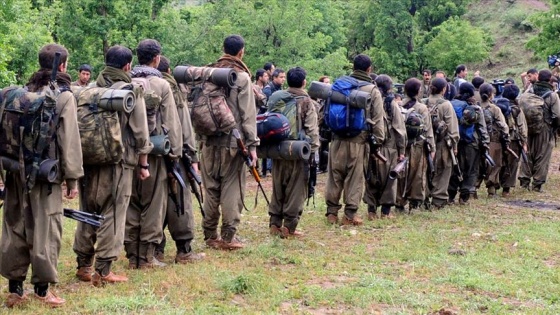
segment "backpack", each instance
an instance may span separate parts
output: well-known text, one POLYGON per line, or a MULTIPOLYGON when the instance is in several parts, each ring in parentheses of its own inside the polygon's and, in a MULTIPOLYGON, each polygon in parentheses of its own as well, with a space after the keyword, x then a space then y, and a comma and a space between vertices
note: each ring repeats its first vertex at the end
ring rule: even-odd
POLYGON ((473 119, 468 119, 464 116, 466 112, 470 113, 472 112, 476 112, 476 109, 472 106, 465 102, 460 100, 453 100, 451 102, 459 122, 459 127, 460 141, 462 142, 471 143, 475 141, 475 135, 474 137, 475 129, 475 123, 472 123, 473 119))
POLYGON ((489 107, 487 108, 483 108, 483 113, 487 129, 489 134, 493 133, 492 132, 494 119, 489 107))
POLYGON ((403 108, 403 113, 405 116, 405 124, 407 135, 408 142, 411 143, 415 142, 424 132, 424 118, 422 114, 421 114, 413 108, 407 110, 403 108))
POLYGON ((273 92, 268 101, 269 109, 268 107, 269 112, 280 113, 286 117, 289 122, 290 129, 288 139, 295 140, 305 140, 305 136, 302 132, 301 113, 302 102, 306 96, 296 96, 284 90, 273 92))
POLYGON ((443 99, 438 99, 436 103, 431 105, 427 98, 425 104, 430 105, 429 109, 432 125, 434 135, 437 141, 441 140, 447 130, 448 126, 444 121, 440 119, 439 110, 439 106, 447 100, 443 99))
POLYGON ((114 84, 111 88, 95 87, 89 87, 85 88, 77 87, 71 87, 77 102, 77 118, 82 146, 83 165, 102 165, 118 163, 122 158, 124 151, 119 114, 115 107, 107 107, 105 103, 113 103, 128 101, 128 103, 132 102, 132 106, 123 108, 124 111, 131 112, 135 96, 132 90, 132 85, 121 82, 114 84), (117 90, 116 87, 127 90, 117 90))
MULTIPOLYGON (((366 115, 366 110, 362 108, 355 108, 349 105, 332 102, 330 96, 327 100, 325 114, 325 124, 330 128, 332 132, 341 137, 348 138, 354 137, 360 134, 362 131, 367 130, 366 115)), ((331 88, 332 91, 339 92, 349 97, 351 91, 367 85, 372 85, 372 83, 361 81, 349 76, 342 76, 335 81, 331 88)))
POLYGON ((159 109, 162 99, 155 91, 151 89, 151 85, 150 81, 148 77, 132 77, 132 82, 142 86, 144 91, 143 96, 146 108, 146 112, 148 125, 149 135, 161 135, 162 131, 160 130, 156 130, 158 117, 159 109))
POLYGON ((191 102, 191 108, 190 115, 194 131, 199 135, 212 136, 219 135, 230 132, 236 126, 236 122, 232 112, 227 103, 227 98, 229 94, 230 88, 218 85, 212 82, 210 78, 214 69, 225 69, 223 68, 195 67, 188 67, 198 74, 192 77, 200 77, 201 79, 188 84, 191 86, 191 92, 188 96, 188 101, 191 102))
POLYGON ((543 100, 553 93, 552 91, 547 91, 542 97, 537 95, 533 93, 526 93, 522 94, 519 100, 519 104, 525 116, 529 135, 535 135, 540 134, 544 127, 545 120, 544 117, 544 107, 545 101, 543 100))
POLYGON ((0 155, 16 162, 27 179, 26 188, 30 190, 34 186, 39 170, 40 165, 45 161, 50 160, 55 161, 51 155, 51 145, 56 139, 55 132, 59 117, 56 112, 56 100, 60 93, 64 91, 56 92, 49 89, 39 92, 29 92, 26 88, 9 87, 2 90, 0 96, 0 155))
POLYGON ((272 144, 280 142, 289 138, 291 129, 290 126, 290 122, 285 116, 280 113, 276 113, 266 112, 266 113, 257 115, 257 120, 256 124, 257 128, 257 134, 260 139, 261 145, 272 144))

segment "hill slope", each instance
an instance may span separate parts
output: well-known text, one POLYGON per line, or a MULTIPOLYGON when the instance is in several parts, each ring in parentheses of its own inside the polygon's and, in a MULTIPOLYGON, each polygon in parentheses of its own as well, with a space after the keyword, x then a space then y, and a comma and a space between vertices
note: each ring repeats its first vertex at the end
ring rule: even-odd
POLYGON ((473 25, 484 29, 495 40, 489 59, 483 62, 469 65, 472 73, 476 70, 480 70, 482 76, 488 79, 512 77, 518 81, 519 74, 531 68, 543 69, 547 67, 546 60, 534 56, 533 52, 525 47, 528 40, 538 33, 528 21, 530 14, 550 9, 547 1, 533 0, 509 0, 505 1, 481 0, 471 4, 468 12, 465 16, 473 25))

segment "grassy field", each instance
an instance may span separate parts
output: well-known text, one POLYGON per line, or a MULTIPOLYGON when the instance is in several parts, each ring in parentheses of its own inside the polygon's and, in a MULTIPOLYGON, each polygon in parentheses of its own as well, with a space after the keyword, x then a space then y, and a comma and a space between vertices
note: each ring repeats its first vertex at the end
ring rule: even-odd
MULTIPOLYGON (((130 282, 98 289, 75 278, 75 257, 71 249, 76 222, 66 219, 62 251, 59 264, 60 284, 54 289, 68 301, 64 308, 55 311, 47 310, 35 302, 10 313, 81 314, 399 314, 560 314, 560 214, 558 210, 560 206, 558 162, 551 164, 551 175, 543 193, 517 191, 511 199, 487 199, 484 191, 480 192, 481 198, 466 206, 455 206, 432 212, 421 211, 410 215, 400 215, 394 221, 380 220, 349 228, 328 225, 324 217, 325 205, 322 196, 318 197, 316 209, 307 206, 300 225, 306 236, 303 240, 284 240, 268 235, 268 218, 263 198, 255 211, 244 212, 239 234, 246 243, 246 248, 236 252, 222 252, 205 248, 201 235, 198 210, 195 249, 207 253, 207 261, 189 265, 170 265, 162 270, 140 271, 126 269, 127 262, 123 254, 114 269, 129 276, 130 282)), ((323 191, 326 174, 319 175, 319 190, 323 191)), ((172 262, 174 248, 168 247, 166 262, 172 262)), ((256 186, 249 181, 248 192, 254 194, 256 186)), ((2 293, 7 294, 7 281, 2 280, 2 293)), ((560 151, 555 151, 553 161, 559 161, 560 151)), ((253 197, 247 196, 248 206, 252 206, 253 197)), ((359 211, 365 217, 365 205, 359 211)), ((264 182, 269 188, 269 176, 264 182)))

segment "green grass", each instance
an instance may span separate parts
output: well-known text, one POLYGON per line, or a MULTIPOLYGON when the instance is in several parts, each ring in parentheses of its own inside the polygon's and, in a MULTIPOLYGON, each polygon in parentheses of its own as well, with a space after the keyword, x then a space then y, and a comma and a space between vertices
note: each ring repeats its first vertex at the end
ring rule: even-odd
MULTIPOLYGON (((483 188, 479 192, 480 198, 467 207, 455 206, 432 212, 419 211, 410 215, 399 215, 394 221, 380 220, 372 222, 366 221, 363 226, 346 228, 328 225, 324 217, 325 205, 321 193, 318 197, 316 210, 308 206, 299 225, 307 236, 300 240, 285 240, 268 236, 268 218, 263 198, 256 211, 244 212, 238 235, 246 241, 246 248, 236 252, 224 252, 207 249, 203 246, 198 209, 195 213, 198 221, 194 249, 208 254, 204 262, 187 265, 170 265, 164 269, 146 271, 128 270, 124 253, 113 269, 130 277, 129 283, 96 288, 75 278, 75 258, 71 248, 76 223, 68 219, 64 221, 63 245, 59 265, 60 284, 54 289, 68 301, 61 310, 46 310, 35 301, 9 314, 45 313, 50 314, 367 314, 435 314, 442 310, 458 314, 560 314, 560 212, 556 210, 540 210, 509 206, 500 198, 486 200, 483 188)), ((544 194, 516 190, 512 199, 542 201, 560 205, 558 162, 553 162, 544 194)), ((251 207, 256 186, 249 178, 247 201, 251 207)), ((170 263, 175 255, 172 244, 166 251, 166 261, 170 263)), ((326 175, 319 175, 319 191, 323 191, 326 175)), ((2 293, 7 294, 7 281, 1 281, 2 293)), ((263 181, 269 195, 270 177, 263 181)), ((362 205, 360 215, 365 216, 366 206, 362 205)), ((552 161, 557 161, 560 152, 556 151, 552 161)))

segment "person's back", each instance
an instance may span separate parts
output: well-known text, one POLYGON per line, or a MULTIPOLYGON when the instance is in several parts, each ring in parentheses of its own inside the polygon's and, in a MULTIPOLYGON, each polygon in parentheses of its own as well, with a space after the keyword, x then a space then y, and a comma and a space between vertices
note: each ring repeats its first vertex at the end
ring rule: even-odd
MULTIPOLYGON (((231 132, 216 136, 201 136, 201 148, 200 169, 202 177, 205 198, 203 206, 205 215, 202 225, 207 246, 217 249, 232 250, 245 247, 235 236, 241 217, 246 179, 246 168, 243 157, 237 147, 236 139, 231 132), (217 229, 221 216, 222 224, 220 234, 217 229)), ((250 71, 242 60, 244 53, 245 42, 240 35, 230 35, 224 41, 223 47, 224 55, 212 66, 223 68, 232 68, 237 72, 236 88, 230 90, 226 101, 236 120, 236 127, 233 131, 237 130, 248 151, 249 159, 253 168, 257 163, 256 148, 259 144, 256 128, 256 113, 254 96, 250 76, 250 71)))
POLYGON ((50 44, 43 47, 39 53, 39 62, 42 69, 33 74, 27 85, 29 92, 42 92, 48 89, 52 71, 58 71, 56 82, 61 92, 57 97, 53 120, 55 128, 55 140, 47 146, 48 157, 59 161, 60 172, 55 180, 51 182, 37 180, 31 188, 28 179, 23 180, 19 173, 9 171, 6 173, 3 227, 1 243, 0 273, 9 280, 9 295, 6 302, 7 307, 13 307, 27 301, 23 288, 23 282, 26 278, 29 265, 33 266, 31 280, 34 285, 34 297, 50 307, 59 307, 66 301, 49 291, 49 284, 58 282, 57 265, 61 245, 62 227, 62 193, 61 182, 65 179, 67 189, 63 192, 66 198, 73 199, 78 195, 77 180, 83 175, 81 145, 76 116, 76 101, 74 96, 69 90, 71 79, 66 73, 68 52, 62 45, 50 44), (60 53, 60 64, 53 65, 56 53, 60 53))
POLYGON ((329 223, 334 224, 338 223, 338 212, 342 207, 340 198, 344 190, 344 216, 340 224, 347 225, 359 225, 363 223, 360 217, 356 215, 361 200, 364 187, 364 170, 368 162, 367 151, 368 139, 373 138, 375 143, 381 144, 385 139, 383 101, 380 93, 369 75, 371 71, 371 59, 365 55, 359 55, 354 58, 354 70, 350 76, 361 84, 359 90, 369 93, 371 97, 371 104, 365 109, 367 130, 363 130, 356 136, 350 138, 334 134, 330 149, 328 167, 328 175, 325 193, 327 208, 326 216, 329 223))
POLYGON ((522 94, 519 99, 519 103, 524 112, 528 127, 528 155, 529 163, 522 163, 519 180, 522 187, 529 189, 532 180, 532 190, 541 192, 542 186, 546 181, 548 173, 548 168, 555 140, 554 135, 555 128, 560 127, 560 101, 558 95, 554 92, 551 84, 552 74, 549 70, 540 70, 538 77, 538 81, 534 83, 531 91, 522 94))
POLYGON ((163 222, 164 214, 167 208, 167 200, 169 189, 167 164, 174 164, 182 153, 183 146, 182 131, 173 94, 169 83, 162 78, 162 74, 157 69, 161 54, 161 46, 155 39, 145 39, 140 42, 136 49, 139 65, 134 67, 130 73, 133 81, 143 85, 144 89, 144 97, 147 113, 148 126, 151 136, 166 136, 169 140, 171 149, 166 156, 149 154, 147 167, 151 177, 141 182, 137 177, 133 177, 133 188, 127 213, 124 244, 130 268, 142 268, 161 267, 166 266, 154 256, 157 245, 163 240, 163 222))
POLYGON ((73 249, 77 256, 78 269, 76 275, 79 280, 87 282, 91 281, 94 286, 101 286, 107 283, 127 282, 128 278, 122 275, 116 275, 111 270, 112 262, 118 258, 123 248, 126 214, 130 199, 135 166, 140 167, 139 176, 144 179, 150 176, 148 169, 144 168, 147 164, 147 155, 152 150, 153 146, 149 139, 145 105, 143 100, 141 87, 132 85, 132 80, 128 73, 132 59, 132 52, 127 48, 119 45, 110 47, 105 56, 106 67, 101 71, 95 83, 99 87, 133 89, 136 95, 134 108, 130 113, 118 112, 124 151, 122 158, 118 163, 106 165, 92 165, 85 167, 84 181, 81 187, 81 209, 90 213, 100 214, 106 216, 100 228, 96 228, 84 223, 79 223, 75 233, 73 249))
POLYGON ((288 87, 286 91, 287 97, 281 98, 273 97, 284 92, 280 91, 273 94, 268 104, 269 111, 280 110, 289 118, 292 131, 292 138, 298 137, 309 139, 311 154, 309 160, 289 160, 275 159, 272 168, 272 196, 268 211, 270 218, 269 226, 271 235, 277 235, 281 237, 302 236, 303 234, 296 230, 304 207, 304 202, 308 194, 308 184, 307 180, 309 168, 319 147, 319 135, 316 112, 314 103, 304 89, 306 82, 306 73, 304 69, 297 67, 289 70, 287 74, 288 87), (276 106, 276 102, 285 102, 284 107, 276 106), (295 117, 290 119, 290 114, 295 117))

